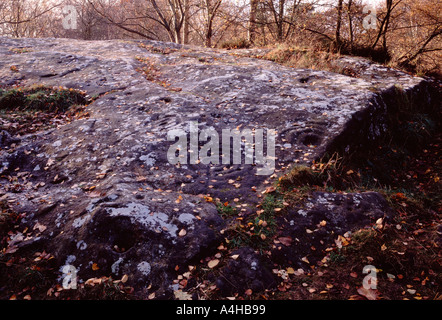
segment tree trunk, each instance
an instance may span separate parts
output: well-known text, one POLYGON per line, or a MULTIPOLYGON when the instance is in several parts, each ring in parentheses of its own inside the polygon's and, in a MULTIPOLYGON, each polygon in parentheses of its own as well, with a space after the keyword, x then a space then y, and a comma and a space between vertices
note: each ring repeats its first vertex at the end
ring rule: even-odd
POLYGON ((253 44, 256 40, 256 15, 258 7, 258 0, 250 0, 250 13, 249 17, 248 36, 248 41, 253 44))
POLYGON ((283 32, 284 22, 284 8, 285 0, 279 0, 278 20, 277 22, 276 20, 277 26, 277 40, 279 41, 283 41, 284 36, 283 32))
POLYGON ((340 34, 342 19, 342 14, 343 0, 339 0, 338 2, 337 11, 337 19, 335 35, 335 41, 337 50, 339 51, 341 44, 341 38, 340 34))
POLYGON ((383 35, 383 46, 385 51, 386 49, 386 35, 390 18, 391 13, 393 9, 393 0, 386 0, 386 9, 387 7, 386 15, 382 21, 379 30, 377 37, 372 46, 373 50, 375 48, 378 42, 383 35))
POLYGON ((207 18, 208 22, 206 32, 205 42, 205 46, 210 48, 212 44, 212 32, 213 34, 212 27, 212 22, 213 20, 211 16, 210 11, 208 11, 208 16, 207 18))
POLYGON ((349 27, 348 25, 349 30, 350 42, 350 53, 352 53, 353 49, 354 36, 353 31, 352 19, 351 8, 352 4, 352 0, 349 0, 347 6, 347 11, 348 21, 349 27))
POLYGON ((183 30, 183 42, 184 44, 188 44, 189 42, 189 17, 190 11, 189 13, 190 7, 189 0, 184 0, 184 11, 183 30))

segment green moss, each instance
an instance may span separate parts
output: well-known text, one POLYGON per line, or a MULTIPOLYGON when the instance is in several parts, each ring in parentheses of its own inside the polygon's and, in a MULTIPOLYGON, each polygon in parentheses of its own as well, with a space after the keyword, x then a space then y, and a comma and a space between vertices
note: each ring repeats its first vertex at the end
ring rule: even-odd
POLYGON ((43 111, 65 111, 70 107, 74 105, 83 105, 87 103, 87 100, 83 92, 77 90, 62 88, 54 88, 43 86, 34 86, 34 87, 22 89, 23 88, 15 89, 0 89, 0 109, 7 110, 20 110, 43 111))

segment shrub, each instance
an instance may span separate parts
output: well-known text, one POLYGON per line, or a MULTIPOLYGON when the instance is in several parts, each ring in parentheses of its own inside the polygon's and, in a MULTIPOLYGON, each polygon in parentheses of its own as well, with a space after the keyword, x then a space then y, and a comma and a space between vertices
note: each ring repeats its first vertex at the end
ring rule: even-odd
POLYGON ((234 39, 227 40, 220 44, 221 48, 226 49, 235 49, 248 48, 251 46, 250 42, 243 38, 232 38, 234 39))
POLYGON ((10 90, 0 89, 0 109, 12 110, 16 109, 23 110, 48 111, 65 111, 70 107, 74 105, 83 105, 87 103, 84 93, 77 90, 62 88, 54 88, 43 86, 35 86, 28 89, 8 89, 10 90))

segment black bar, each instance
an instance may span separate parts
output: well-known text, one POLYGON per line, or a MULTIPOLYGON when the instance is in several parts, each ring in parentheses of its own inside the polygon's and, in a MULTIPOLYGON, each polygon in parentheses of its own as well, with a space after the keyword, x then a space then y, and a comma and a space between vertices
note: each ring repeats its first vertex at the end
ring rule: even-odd
POLYGON ((323 317, 337 317, 341 319, 348 316, 355 317, 366 315, 373 319, 386 317, 386 312, 390 312, 396 318, 402 315, 407 316, 413 311, 418 311, 420 317, 427 315, 431 316, 437 313, 442 305, 441 301, 332 301, 328 300, 320 301, 294 301, 284 300, 272 301, 260 300, 244 301, 214 300, 206 301, 202 300, 194 301, 161 300, 141 301, 84 301, 0 301, 0 310, 5 316, 9 310, 15 315, 35 317, 37 315, 45 315, 56 318, 69 316, 69 319, 84 320, 85 317, 98 320, 120 317, 125 320, 130 316, 134 316, 141 320, 156 319, 166 320, 173 319, 270 319, 274 320, 305 319, 323 317))

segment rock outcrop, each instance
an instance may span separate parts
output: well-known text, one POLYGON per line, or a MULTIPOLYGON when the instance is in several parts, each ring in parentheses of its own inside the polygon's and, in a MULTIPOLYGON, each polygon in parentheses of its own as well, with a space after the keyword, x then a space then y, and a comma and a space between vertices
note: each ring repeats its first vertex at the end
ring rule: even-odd
MULTIPOLYGON (((69 39, 18 39, 0 38, 0 86, 43 84, 84 90, 94 101, 87 108, 90 116, 49 130, 16 138, 2 133, 1 148, 15 141, 16 147, 0 152, 1 177, 16 176, 18 171, 27 173, 17 178, 25 187, 13 194, 7 186, 10 182, 2 177, 2 194, 24 215, 23 222, 33 228, 32 236, 15 238, 9 245, 19 250, 26 248, 43 248, 54 255, 60 268, 68 264, 76 268, 80 279, 105 275, 119 276, 130 274, 129 281, 143 297, 155 291, 157 297, 170 297, 175 266, 186 266, 209 254, 224 239, 220 232, 225 225, 214 204, 203 195, 226 201, 237 199, 250 212, 259 200, 255 195, 265 188, 273 169, 267 175, 259 174, 260 164, 247 164, 244 158, 240 164, 206 164, 187 152, 179 163, 171 163, 167 152, 175 141, 167 138, 169 132, 185 132, 190 140, 192 133, 191 126, 197 124, 199 133, 211 128, 221 137, 222 129, 273 129, 276 133, 274 170, 283 170, 292 163, 307 164, 328 152, 339 149, 348 152, 367 145, 388 130, 384 118, 389 104, 384 100, 398 86, 422 102, 431 98, 426 92, 426 82, 422 79, 380 66, 360 58, 343 58, 335 63, 357 70, 358 78, 324 71, 288 68, 269 61, 232 55, 227 51, 149 41, 82 41, 69 39), (25 49, 18 54, 16 48, 25 49)), ((351 215, 358 221, 361 216, 374 218, 382 215, 385 204, 367 199, 376 195, 361 195, 362 205, 353 213, 343 205, 357 201, 358 197, 338 196, 342 205, 336 214, 335 204, 326 205, 332 196, 316 194, 305 212, 317 224, 316 214, 334 216, 337 226, 351 215)), ((226 267, 229 277, 238 272, 239 264, 257 258, 247 251, 243 259, 226 267)), ((282 250, 280 259, 292 259, 296 253, 282 250)), ((265 279, 254 285, 258 289, 271 283, 264 271, 265 279)), ((220 278, 222 289, 231 292, 231 288, 220 278)), ((291 233, 289 216, 288 225, 284 232, 291 233)))

